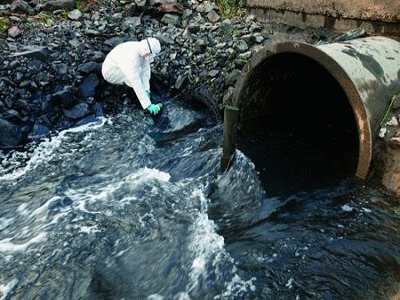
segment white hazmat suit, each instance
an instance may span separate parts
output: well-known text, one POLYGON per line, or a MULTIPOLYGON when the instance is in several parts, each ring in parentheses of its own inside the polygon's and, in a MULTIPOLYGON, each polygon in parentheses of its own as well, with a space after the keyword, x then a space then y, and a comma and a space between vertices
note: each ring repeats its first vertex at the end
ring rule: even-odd
POLYGON ((140 102, 143 109, 147 108, 151 105, 150 94, 150 79, 151 73, 150 64, 153 60, 153 57, 160 53, 161 49, 159 41, 154 38, 150 38, 137 42, 126 42, 118 45, 108 54, 102 66, 102 73, 105 80, 112 84, 117 84, 121 85, 125 83, 128 86, 134 89, 136 95, 140 102))

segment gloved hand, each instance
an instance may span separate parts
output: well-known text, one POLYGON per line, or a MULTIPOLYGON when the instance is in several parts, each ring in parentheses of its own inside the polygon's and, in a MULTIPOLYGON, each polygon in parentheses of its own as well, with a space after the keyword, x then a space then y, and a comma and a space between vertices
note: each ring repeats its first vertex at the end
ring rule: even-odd
POLYGON ((160 104, 153 104, 149 105, 146 109, 150 114, 157 115, 160 111, 162 107, 163 106, 159 103, 160 104))
POLYGON ((151 99, 151 94, 150 90, 146 90, 146 93, 149 99, 151 99))

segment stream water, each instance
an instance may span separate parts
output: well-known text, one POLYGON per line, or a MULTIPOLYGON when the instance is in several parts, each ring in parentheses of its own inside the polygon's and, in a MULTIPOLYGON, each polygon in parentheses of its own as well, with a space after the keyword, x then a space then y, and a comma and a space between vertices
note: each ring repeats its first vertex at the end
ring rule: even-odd
POLYGON ((223 175, 218 168, 221 154, 222 126, 205 111, 168 103, 163 113, 164 119, 155 120, 135 109, 83 126, 67 130, 36 145, 32 145, 23 153, 14 152, 4 155, 0 169, 0 299, 266 299, 386 299, 400 289, 400 215, 393 204, 396 200, 384 192, 347 177, 333 186, 281 196, 272 196, 264 190, 254 164, 239 151, 232 169, 223 175))

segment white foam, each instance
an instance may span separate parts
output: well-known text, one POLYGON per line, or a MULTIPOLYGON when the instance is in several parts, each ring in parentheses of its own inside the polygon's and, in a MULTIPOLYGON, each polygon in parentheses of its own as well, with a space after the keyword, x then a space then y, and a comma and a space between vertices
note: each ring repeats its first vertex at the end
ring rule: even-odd
POLYGON ((41 232, 36 236, 32 238, 27 242, 22 244, 17 244, 12 242, 12 238, 8 238, 1 240, 0 241, 0 252, 16 252, 25 251, 30 245, 42 242, 46 240, 47 233, 45 232, 41 232))
POLYGON ((229 299, 247 291, 255 291, 255 287, 253 283, 257 278, 252 278, 246 281, 241 279, 237 272, 234 260, 226 251, 224 247, 224 238, 216 232, 217 227, 215 223, 208 218, 207 209, 207 200, 202 190, 198 189, 193 192, 192 196, 199 198, 201 207, 200 211, 192 227, 192 233, 190 237, 190 243, 187 249, 194 254, 194 258, 189 276, 190 278, 190 283, 188 287, 188 291, 193 290, 199 283, 200 276, 206 277, 206 267, 212 265, 218 274, 218 265, 222 262, 232 264, 232 279, 224 284, 225 286, 225 291, 214 298, 217 299, 229 299))
POLYGON ((3 164, 8 164, 12 165, 16 167, 13 171, 9 173, 9 168, 4 169, 0 169, 0 180, 7 181, 12 181, 17 179, 24 175, 31 170, 35 169, 39 165, 44 162, 53 159, 55 150, 59 147, 62 142, 67 136, 70 133, 75 133, 88 131, 97 129, 103 126, 107 119, 101 118, 101 123, 91 123, 78 127, 72 128, 62 131, 56 136, 52 138, 48 138, 43 140, 34 150, 32 154, 28 157, 26 153, 14 152, 12 156, 6 161, 3 161, 3 164), (20 161, 25 158, 29 158, 25 166, 20 166, 20 161))
POLYGON ((216 233, 216 226, 214 222, 208 218, 208 214, 204 211, 207 202, 205 196, 201 190, 198 189, 193 192, 193 196, 199 198, 201 206, 201 210, 192 226, 192 233, 190 238, 191 242, 187 248, 194 254, 194 258, 189 276, 191 280, 191 289, 197 286, 198 282, 200 276, 205 275, 207 262, 214 256, 220 252, 224 252, 224 238, 216 233))
POLYGON ((18 281, 17 279, 13 279, 8 283, 6 285, 0 284, 0 300, 6 299, 7 297, 9 292, 17 285, 18 281))
MULTIPOLYGON (((118 181, 112 182, 103 187, 97 187, 93 188, 87 187, 80 189, 70 189, 65 192, 65 195, 72 199, 74 208, 85 212, 107 214, 104 210, 96 212, 88 209, 87 206, 100 201, 108 201, 114 198, 114 196, 123 186, 127 186, 133 191, 143 184, 152 184, 151 181, 168 182, 171 178, 170 174, 161 171, 157 169, 152 169, 145 167, 139 169, 135 172, 118 181)), ((119 203, 125 203, 128 201, 138 200, 136 197, 129 196, 119 203)))

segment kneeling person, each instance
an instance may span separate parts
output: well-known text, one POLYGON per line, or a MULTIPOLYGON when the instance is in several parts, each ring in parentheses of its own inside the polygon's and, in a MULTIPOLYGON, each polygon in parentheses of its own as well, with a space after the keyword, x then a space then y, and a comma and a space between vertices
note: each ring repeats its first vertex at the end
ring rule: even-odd
POLYGON ((105 80, 112 84, 125 84, 133 89, 140 102, 143 109, 147 110, 150 114, 156 115, 160 112, 161 104, 155 105, 151 103, 150 95, 150 79, 151 73, 150 64, 161 51, 161 46, 158 40, 154 38, 148 38, 138 42, 127 42, 117 45, 107 56, 102 67, 102 73, 105 80))

